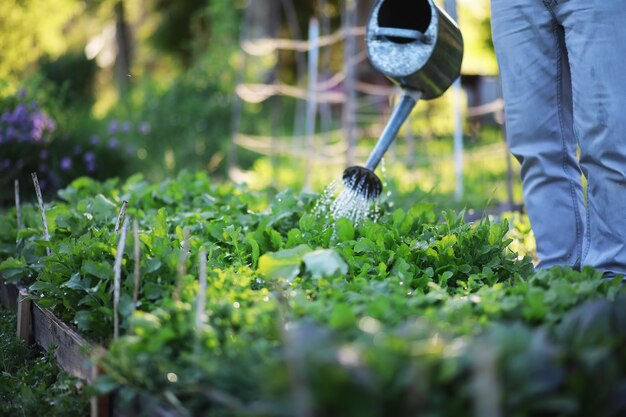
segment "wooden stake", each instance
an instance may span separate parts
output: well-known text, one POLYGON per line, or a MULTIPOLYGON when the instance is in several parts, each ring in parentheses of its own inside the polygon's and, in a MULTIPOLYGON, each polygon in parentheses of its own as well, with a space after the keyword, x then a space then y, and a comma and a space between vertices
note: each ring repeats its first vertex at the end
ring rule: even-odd
POLYGON ((138 222, 135 218, 133 221, 134 253, 134 287, 132 303, 134 312, 137 303, 140 287, 140 257, 141 253, 139 236, 138 227, 138 222))
POLYGON ((180 277, 186 274, 187 270, 187 263, 189 248, 189 242, 190 234, 189 230, 186 226, 183 231, 183 239, 179 261, 177 268, 177 272, 180 277))
MULTIPOLYGON (((309 41, 312 45, 308 53, 308 88, 306 114, 306 135, 307 139, 306 148, 306 155, 315 155, 314 142, 314 137, 316 129, 316 122, 318 106, 317 86, 319 75, 319 23, 317 18, 311 18, 309 22, 309 41)), ((305 166, 303 190, 309 193, 312 189, 312 174, 313 168, 311 158, 306 157, 303 165, 305 166)))
POLYGON ((179 262, 177 266, 177 275, 176 288, 174 292, 173 297, 175 300, 179 300, 181 291, 182 283, 182 278, 187 272, 187 263, 189 248, 189 243, 190 233, 188 228, 184 228, 183 233, 183 239, 180 257, 179 262))
MULTIPOLYGON (((48 226, 47 222, 45 209, 44 205, 40 186, 38 180, 36 172, 32 172, 31 175, 33 181, 40 210, 42 218, 43 229, 44 239, 47 243, 50 240, 48 226)), ((47 247, 46 250, 48 257, 51 252, 49 247, 47 247)))
POLYGON ((119 337, 119 316, 118 312, 119 308, 120 291, 121 283, 121 273, 122 263, 129 220, 127 217, 123 224, 117 249, 114 267, 114 287, 113 304, 114 326, 114 340, 119 337))
POLYGON ((121 225, 124 220, 127 207, 128 203, 125 199, 122 203, 115 227, 115 233, 119 233, 121 225))
POLYGON ((21 212, 20 197, 19 180, 15 179, 14 183, 15 195, 16 214, 17 226, 17 231, 21 230, 23 226, 22 227, 21 212))
POLYGON ((31 306, 32 304, 30 299, 28 299, 29 294, 25 289, 21 289, 18 294, 17 317, 17 337, 26 343, 31 344, 33 340, 32 329, 32 313, 31 306))
POLYGON ((200 330, 203 323, 203 316, 205 308, 206 295, 207 281, 207 255, 206 250, 202 249, 199 254, 199 291, 197 296, 196 309, 196 318, 195 323, 196 333, 200 330))

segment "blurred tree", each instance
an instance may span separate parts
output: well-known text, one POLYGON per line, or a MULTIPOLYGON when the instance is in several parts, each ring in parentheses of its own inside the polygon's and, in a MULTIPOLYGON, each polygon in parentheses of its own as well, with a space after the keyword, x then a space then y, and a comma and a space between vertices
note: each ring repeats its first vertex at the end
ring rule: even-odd
POLYGON ((464 37, 465 49, 463 67, 462 69, 463 73, 497 75, 497 64, 491 38, 490 13, 490 4, 489 0, 473 0, 471 1, 459 2, 458 6, 459 20, 459 24, 464 37))
POLYGON ((37 60, 44 54, 57 57, 67 49, 68 43, 65 30, 67 22, 81 12, 82 4, 77 0, 1 0, 0 5, 0 63, 0 80, 10 83, 23 80, 26 73, 34 71, 37 60))
POLYGON ((211 1, 207 0, 154 0, 153 5, 153 10, 159 14, 159 23, 152 35, 151 40, 156 47, 162 51, 176 57, 186 66, 191 65, 194 52, 193 48, 194 35, 206 31, 208 25, 204 11, 211 1))
POLYGON ((123 0, 117 0, 114 6, 115 22, 115 36, 117 48, 117 55, 115 63, 116 75, 120 93, 124 95, 130 86, 131 60, 132 47, 129 28, 126 20, 125 9, 125 5, 123 0))
POLYGON ((71 50, 55 58, 44 56, 38 62, 39 71, 43 78, 51 82, 57 92, 58 103, 66 106, 73 105, 78 105, 89 108, 94 100, 93 90, 97 67, 94 60, 89 60, 82 51, 71 50))

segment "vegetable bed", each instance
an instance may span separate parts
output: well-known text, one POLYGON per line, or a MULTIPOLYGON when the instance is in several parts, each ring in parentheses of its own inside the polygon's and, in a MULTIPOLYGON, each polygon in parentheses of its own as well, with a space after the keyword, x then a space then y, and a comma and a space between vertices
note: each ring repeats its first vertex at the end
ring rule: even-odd
POLYGON ((203 173, 183 173, 176 179, 153 185, 136 176, 123 183, 112 181, 101 183, 81 178, 59 193, 60 200, 46 206, 50 239, 43 239, 41 215, 35 205, 20 207, 21 228, 17 227, 15 208, 0 219, 0 272, 5 280, 27 284, 38 304, 49 309, 88 339, 108 348, 99 365, 106 373, 94 383, 99 392, 115 392, 117 407, 130 409, 149 415, 164 407, 179 416, 548 416, 617 416, 626 414, 626 304, 619 278, 604 281, 592 268, 579 273, 562 267, 534 274, 531 262, 509 250, 509 224, 485 219, 471 224, 455 213, 435 213, 428 203, 398 210, 383 202, 376 222, 364 221, 356 226, 345 219, 330 219, 319 207, 318 196, 285 192, 272 197, 235 185, 213 184, 203 173), (124 205, 126 222, 118 215, 124 205))

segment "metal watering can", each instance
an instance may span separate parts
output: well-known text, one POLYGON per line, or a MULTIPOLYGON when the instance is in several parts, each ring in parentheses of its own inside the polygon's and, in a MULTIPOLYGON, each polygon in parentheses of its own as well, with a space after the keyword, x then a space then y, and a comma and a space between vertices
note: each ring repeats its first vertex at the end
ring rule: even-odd
POLYGON ((376 198, 382 191, 382 182, 374 173, 375 169, 415 105, 419 99, 431 99, 441 96, 453 83, 459 77, 463 55, 463 41, 461 32, 455 22, 431 0, 378 0, 371 12, 367 25, 365 41, 369 60, 375 68, 403 89, 404 94, 392 114, 385 128, 364 167, 356 166, 347 168, 343 174, 344 183, 351 189, 367 198, 376 198))
POLYGON ((431 0, 379 0, 374 7, 367 23, 366 46, 370 62, 375 68, 404 89, 420 91, 422 99, 431 99, 441 96, 459 76, 463 55, 463 40, 460 30, 450 17, 431 0))

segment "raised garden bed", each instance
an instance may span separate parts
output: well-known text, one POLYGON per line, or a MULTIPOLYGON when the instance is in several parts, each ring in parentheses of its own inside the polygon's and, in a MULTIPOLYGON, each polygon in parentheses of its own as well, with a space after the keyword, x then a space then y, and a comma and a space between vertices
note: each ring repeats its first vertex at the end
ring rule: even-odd
POLYGON ((285 193, 270 198, 236 186, 214 185, 202 174, 184 174, 176 180, 152 185, 135 178, 124 184, 95 182, 83 178, 59 194, 63 200, 48 206, 50 239, 41 239, 40 217, 36 207, 22 207, 24 227, 10 238, 23 240, 22 246, 6 256, 0 269, 10 280, 27 285, 42 311, 32 308, 33 317, 51 321, 55 315, 81 334, 67 343, 87 340, 106 348, 98 362, 105 374, 93 382, 97 391, 115 394, 115 413, 134 415, 278 416, 495 415, 616 415, 626 409, 621 391, 625 378, 626 312, 619 280, 605 281, 593 269, 577 272, 561 268, 534 274, 531 263, 508 250, 510 225, 485 219, 469 225, 456 213, 434 213, 427 203, 404 210, 395 210, 383 201, 379 219, 355 225, 344 219, 332 220, 316 209, 316 196, 285 193), (581 386, 579 382, 599 379, 607 383, 581 386), (129 222, 118 217, 124 204, 129 222))

